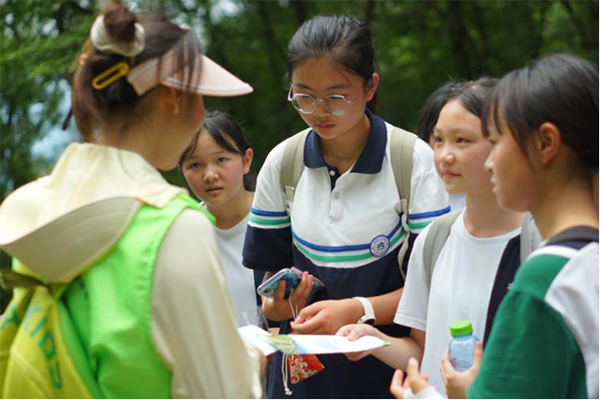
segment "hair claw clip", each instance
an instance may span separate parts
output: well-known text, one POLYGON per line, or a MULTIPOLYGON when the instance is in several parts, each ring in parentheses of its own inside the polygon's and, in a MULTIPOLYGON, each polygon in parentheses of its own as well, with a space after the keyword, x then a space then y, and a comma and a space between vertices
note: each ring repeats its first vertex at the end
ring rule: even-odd
POLYGON ((124 76, 129 72, 130 68, 128 64, 122 61, 109 68, 92 79, 91 83, 94 89, 100 90, 106 87, 111 84, 115 81, 124 76))

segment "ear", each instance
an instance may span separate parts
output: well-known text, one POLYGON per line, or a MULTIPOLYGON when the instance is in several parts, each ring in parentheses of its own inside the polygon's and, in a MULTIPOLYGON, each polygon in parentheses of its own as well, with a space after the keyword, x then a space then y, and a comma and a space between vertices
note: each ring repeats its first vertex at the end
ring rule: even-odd
POLYGON ((376 92, 378 87, 379 80, 379 76, 377 73, 373 73, 372 76, 371 80, 367 89, 367 101, 371 101, 375 95, 376 92))
POLYGON ((248 148, 245 153, 243 157, 243 169, 244 175, 249 173, 251 168, 252 163, 254 154, 252 149, 248 148))
POLYGON ((555 158, 562 144, 560 132, 554 123, 544 123, 540 126, 538 134, 535 136, 534 143, 535 149, 539 155, 542 165, 546 165, 555 158))
POLYGON ((163 92, 161 96, 162 104, 166 106, 166 110, 167 109, 173 112, 173 114, 179 114, 180 110, 181 97, 181 93, 179 91, 169 87, 163 86, 162 87, 163 92))
POLYGON ((78 61, 80 66, 84 66, 85 63, 88 57, 88 55, 84 53, 82 54, 81 54, 78 61))

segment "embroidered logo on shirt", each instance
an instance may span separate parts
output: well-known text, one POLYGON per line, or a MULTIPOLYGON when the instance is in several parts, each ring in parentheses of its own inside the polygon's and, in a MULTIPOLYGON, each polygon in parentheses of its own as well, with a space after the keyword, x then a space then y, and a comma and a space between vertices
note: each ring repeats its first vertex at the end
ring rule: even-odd
POLYGON ((371 241, 370 246, 370 251, 373 256, 377 257, 381 257, 386 254, 389 248, 389 239, 385 235, 381 235, 376 237, 371 241))

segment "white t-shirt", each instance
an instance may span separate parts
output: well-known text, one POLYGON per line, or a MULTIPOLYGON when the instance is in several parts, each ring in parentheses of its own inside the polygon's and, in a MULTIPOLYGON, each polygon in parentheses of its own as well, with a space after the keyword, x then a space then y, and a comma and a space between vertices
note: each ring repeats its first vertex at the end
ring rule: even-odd
POLYGON ((450 234, 437 260, 431 280, 431 290, 428 286, 423 264, 423 250, 429 227, 425 228, 415 241, 409 263, 407 279, 394 321, 398 324, 425 331, 426 335, 421 371, 429 375, 429 382, 442 393, 446 393, 440 371, 441 359, 451 339, 449 328, 451 323, 461 320, 471 320, 475 336, 482 339, 484 334, 489 300, 500 259, 508 241, 520 233, 520 229, 498 236, 489 238, 475 238, 464 227, 464 210, 452 226, 450 234))
POLYGON ((254 284, 254 274, 253 270, 246 268, 242 265, 242 250, 243 246, 250 213, 248 213, 245 218, 232 228, 224 230, 215 227, 215 230, 219 245, 220 256, 225 269, 228 290, 231 296, 236 314, 239 326, 244 326, 249 324, 258 325, 260 312, 259 308, 257 305, 254 284))
POLYGON ((449 199, 451 210, 452 211, 460 210, 465 208, 466 206, 466 195, 463 193, 459 193, 457 194, 451 194, 449 195, 449 199))

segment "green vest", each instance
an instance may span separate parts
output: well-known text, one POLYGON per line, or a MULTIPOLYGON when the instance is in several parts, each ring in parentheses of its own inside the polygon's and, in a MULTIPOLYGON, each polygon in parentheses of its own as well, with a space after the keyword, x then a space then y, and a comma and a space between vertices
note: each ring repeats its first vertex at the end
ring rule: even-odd
POLYGON ((156 351, 151 332, 151 298, 154 267, 159 249, 165 235, 175 220, 186 207, 200 209, 192 199, 186 196, 178 196, 161 209, 146 205, 142 206, 114 248, 68 285, 59 301, 53 301, 52 289, 45 286, 15 290, 15 296, 2 321, 1 334, 17 338, 9 343, 2 338, 2 397, 44 397, 171 398, 171 371, 156 351), (11 346, 31 359, 36 371, 21 366, 19 354, 8 353, 11 346), (53 324, 59 324, 61 329, 53 328, 53 324))

